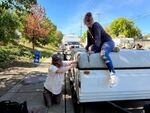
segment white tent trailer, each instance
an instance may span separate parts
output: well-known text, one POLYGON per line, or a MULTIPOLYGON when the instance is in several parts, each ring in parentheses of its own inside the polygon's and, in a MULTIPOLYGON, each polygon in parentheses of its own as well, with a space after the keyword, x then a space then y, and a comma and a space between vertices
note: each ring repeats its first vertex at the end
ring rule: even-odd
POLYGON ((118 82, 117 86, 111 87, 110 88, 109 81, 109 73, 103 61, 99 57, 99 53, 91 54, 90 56, 85 52, 76 52, 74 56, 75 56, 75 59, 78 59, 78 68, 75 69, 72 75, 71 80, 73 80, 74 88, 75 91, 77 96, 77 99, 79 103, 98 102, 110 101, 131 100, 137 100, 150 99, 150 52, 145 50, 122 50, 118 53, 114 52, 110 53, 110 56, 113 62, 115 68, 116 74, 118 78, 118 82))

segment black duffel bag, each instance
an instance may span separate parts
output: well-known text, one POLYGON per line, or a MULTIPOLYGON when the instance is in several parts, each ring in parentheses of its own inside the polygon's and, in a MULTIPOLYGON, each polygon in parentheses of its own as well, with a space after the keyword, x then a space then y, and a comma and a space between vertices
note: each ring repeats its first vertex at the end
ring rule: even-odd
POLYGON ((28 113, 27 104, 25 100, 23 103, 13 102, 9 100, 4 100, 6 101, 1 101, 0 104, 0 113, 28 113))

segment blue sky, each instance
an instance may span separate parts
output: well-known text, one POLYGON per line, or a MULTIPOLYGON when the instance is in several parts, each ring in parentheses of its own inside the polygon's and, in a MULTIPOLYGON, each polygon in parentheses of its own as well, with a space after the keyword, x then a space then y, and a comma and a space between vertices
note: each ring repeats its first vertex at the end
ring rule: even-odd
POLYGON ((58 30, 62 31, 64 34, 68 34, 73 33, 77 35, 80 35, 81 31, 81 19, 82 21, 82 31, 85 31, 86 27, 83 24, 83 18, 86 12, 92 12, 94 17, 95 21, 100 21, 101 25, 104 26, 109 25, 113 20, 118 18, 119 17, 124 17, 132 19, 134 19, 135 24, 142 32, 144 34, 150 33, 150 0, 38 0, 38 3, 42 5, 45 8, 48 18, 52 20, 53 23, 57 26, 58 30))

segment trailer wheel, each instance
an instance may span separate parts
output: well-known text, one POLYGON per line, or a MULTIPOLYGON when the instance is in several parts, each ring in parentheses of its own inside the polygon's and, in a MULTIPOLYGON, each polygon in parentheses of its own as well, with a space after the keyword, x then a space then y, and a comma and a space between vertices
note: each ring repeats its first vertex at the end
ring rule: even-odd
POLYGON ((80 104, 76 103, 74 105, 74 109, 75 113, 81 113, 81 111, 80 104))
POLYGON ((145 113, 150 113, 150 104, 146 104, 145 106, 144 104, 144 109, 145 113))

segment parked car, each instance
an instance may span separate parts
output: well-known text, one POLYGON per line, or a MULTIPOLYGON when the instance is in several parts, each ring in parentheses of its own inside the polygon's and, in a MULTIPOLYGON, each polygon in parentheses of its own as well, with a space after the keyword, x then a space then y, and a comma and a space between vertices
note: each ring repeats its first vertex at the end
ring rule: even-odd
POLYGON ((79 48, 80 47, 80 43, 76 41, 69 41, 68 43, 67 41, 66 48, 68 50, 70 50, 75 48, 79 48))
POLYGON ((70 59, 71 57, 71 51, 74 49, 81 48, 81 44, 77 41, 70 41, 66 42, 62 45, 61 50, 62 48, 66 57, 66 59, 70 59))

